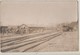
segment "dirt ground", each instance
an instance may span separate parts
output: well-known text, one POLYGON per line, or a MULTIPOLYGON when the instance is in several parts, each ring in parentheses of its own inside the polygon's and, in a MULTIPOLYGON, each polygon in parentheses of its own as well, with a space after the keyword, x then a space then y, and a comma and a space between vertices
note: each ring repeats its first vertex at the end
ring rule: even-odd
POLYGON ((64 32, 62 35, 55 38, 43 44, 44 47, 36 51, 41 52, 53 52, 57 51, 57 52, 70 51, 78 51, 79 49, 79 38, 77 30, 76 32, 64 32))

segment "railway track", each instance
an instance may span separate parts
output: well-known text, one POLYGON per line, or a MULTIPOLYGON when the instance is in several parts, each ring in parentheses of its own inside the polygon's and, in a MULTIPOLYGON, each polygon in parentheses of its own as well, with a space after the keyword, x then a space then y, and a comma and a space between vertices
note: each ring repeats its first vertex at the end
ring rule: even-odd
POLYGON ((52 33, 50 32, 47 33, 39 34, 34 35, 24 36, 19 38, 11 39, 13 40, 9 39, 7 42, 6 39, 3 43, 2 41, 2 47, 12 45, 18 44, 23 42, 27 40, 27 41, 32 41, 33 37, 35 41, 35 38, 40 38, 37 36, 40 36, 44 35, 45 36, 47 34, 52 33), (31 39, 32 40, 30 40, 30 39, 31 39))
POLYGON ((0 44, 3 43, 5 43, 13 41, 22 39, 27 38, 38 37, 36 36, 44 35, 49 33, 53 33, 51 32, 45 32, 43 33, 31 34, 23 36, 13 36, 8 38, 8 36, 5 40, 5 36, 2 40, 1 38, 1 43, 0 44))
POLYGON ((38 35, 30 36, 30 38, 26 38, 26 35, 23 39, 22 36, 20 39, 16 39, 5 42, 2 42, 2 44, 1 51, 4 52, 25 52, 31 49, 36 47, 37 46, 46 42, 62 34, 59 32, 55 32, 57 33, 49 32, 51 33, 47 33, 40 35, 38 35), (35 36, 36 36, 36 37, 35 38, 35 36))

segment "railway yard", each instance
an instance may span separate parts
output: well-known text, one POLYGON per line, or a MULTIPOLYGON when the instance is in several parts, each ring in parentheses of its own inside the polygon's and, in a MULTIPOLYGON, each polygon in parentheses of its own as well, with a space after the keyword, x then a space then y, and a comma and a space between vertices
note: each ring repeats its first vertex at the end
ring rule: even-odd
POLYGON ((0 0, 0 52, 3 53, 21 53, 30 52, 28 53, 35 52, 44 52, 42 53, 47 52, 78 52, 79 50, 79 30, 78 32, 79 28, 79 23, 78 10, 77 12, 78 8, 78 1, 76 0, 73 1, 69 0, 71 1, 66 0, 62 1, 64 0, 38 0, 40 1, 36 0, 0 0))
POLYGON ((16 36, 17 35, 13 36, 9 35, 11 36, 6 36, 3 38, 1 38, 1 43, 0 41, 1 47, 1 52, 47 52, 62 51, 78 51, 78 38, 77 34, 78 36, 77 31, 73 32, 51 32, 53 31, 49 32, 51 31, 47 32, 34 34, 25 35, 19 36, 18 35, 16 36))

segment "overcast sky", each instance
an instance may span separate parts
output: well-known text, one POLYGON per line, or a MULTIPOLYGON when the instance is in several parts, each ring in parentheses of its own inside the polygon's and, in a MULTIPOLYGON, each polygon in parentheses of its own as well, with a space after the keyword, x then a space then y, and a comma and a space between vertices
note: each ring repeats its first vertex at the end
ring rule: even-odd
POLYGON ((76 21, 77 19, 77 2, 65 2, 58 0, 61 2, 55 1, 57 2, 27 2, 27 0, 3 0, 1 6, 1 19, 2 25, 18 25, 22 24, 33 25, 44 26, 48 26, 55 25, 59 23, 68 22, 76 21))

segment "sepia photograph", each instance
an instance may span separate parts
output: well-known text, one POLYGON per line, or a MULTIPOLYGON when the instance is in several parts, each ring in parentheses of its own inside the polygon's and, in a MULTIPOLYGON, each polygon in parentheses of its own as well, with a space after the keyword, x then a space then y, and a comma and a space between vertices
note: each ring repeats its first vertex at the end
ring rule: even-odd
POLYGON ((73 51, 78 52, 79 50, 79 32, 78 25, 79 27, 78 22, 78 4, 76 0, 41 0, 39 1, 35 0, 36 1, 32 0, 3 0, 1 1, 0 2, 0 48, 1 52, 75 52, 73 51))

